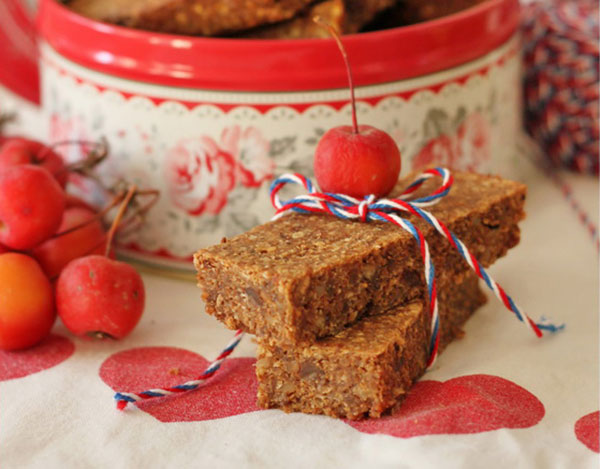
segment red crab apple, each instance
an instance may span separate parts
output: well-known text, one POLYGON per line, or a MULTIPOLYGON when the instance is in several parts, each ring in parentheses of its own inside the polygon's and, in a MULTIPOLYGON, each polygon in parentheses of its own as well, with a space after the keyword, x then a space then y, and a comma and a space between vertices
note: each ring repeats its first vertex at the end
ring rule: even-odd
POLYGON ((82 198, 72 194, 66 192, 66 208, 84 208, 89 210, 96 213, 96 208, 88 202, 82 198))
POLYGON ((316 17, 315 21, 328 29, 335 40, 343 56, 347 73, 351 95, 352 115, 353 125, 332 128, 324 134, 317 145, 314 156, 314 170, 317 181, 323 192, 341 193, 359 198, 373 194, 380 198, 387 195, 392 189, 397 181, 401 167, 401 157, 399 149, 393 139, 385 132, 369 125, 358 125, 357 121, 354 88, 351 70, 345 49, 338 34, 333 27, 316 17))
POLYGON ((28 164, 38 165, 52 174, 62 187, 65 188, 68 178, 68 172, 64 162, 63 158, 49 147, 37 141, 19 137, 15 137, 6 140, 0 148, 0 170, 12 166, 28 164))
POLYGON ((382 131, 367 125, 360 125, 356 129, 350 126, 334 127, 324 134, 317 146, 314 163, 315 176, 321 189, 326 192, 341 193, 360 198, 371 194, 382 197, 388 194, 392 189, 397 181, 400 169, 400 153, 395 143, 389 135, 382 131))
POLYGON ((54 178, 44 169, 31 165, 24 165, 8 167, 0 170, 0 243, 15 250, 25 250, 30 249, 54 234, 60 225, 65 205, 65 198, 63 190, 54 178))
POLYGON ((38 343, 48 335, 56 317, 52 287, 49 281, 36 261, 29 256, 19 253, 6 253, 0 255, 0 350, 17 350, 30 347, 38 343))
POLYGON ((95 337, 108 337, 118 339, 125 337, 135 328, 144 310, 145 295, 143 282, 138 272, 131 265, 99 255, 92 255, 73 260, 61 272, 56 287, 56 300, 58 313, 65 326, 76 335, 95 337))
POLYGON ((144 309, 145 293, 143 281, 139 273, 130 265, 109 258, 112 240, 129 203, 138 189, 132 185, 120 204, 119 210, 106 236, 105 255, 89 255, 72 260, 61 272, 56 285, 56 301, 58 313, 65 326, 76 335, 104 338, 108 337, 118 339, 125 337, 134 329, 140 319, 144 309))
POLYGON ((74 207, 65 210, 61 224, 58 229, 59 234, 65 232, 65 234, 48 239, 34 249, 32 254, 40 263, 43 269, 50 279, 54 279, 69 262, 77 258, 90 254, 100 254, 104 251, 106 234, 96 213, 86 208, 74 207), (66 231, 78 227, 73 231, 66 231))

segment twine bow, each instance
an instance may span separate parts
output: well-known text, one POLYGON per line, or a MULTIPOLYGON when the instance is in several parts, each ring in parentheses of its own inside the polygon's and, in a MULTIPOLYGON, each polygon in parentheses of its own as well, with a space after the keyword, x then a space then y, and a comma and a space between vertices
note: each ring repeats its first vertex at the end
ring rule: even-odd
POLYGON ((286 174, 272 182, 271 189, 271 201, 276 210, 275 219, 290 211, 301 213, 323 213, 350 220, 389 222, 409 232, 415 239, 419 246, 425 269, 425 278, 428 292, 431 321, 431 330, 428 367, 436 360, 439 343, 439 320, 434 266, 430 254, 428 244, 420 230, 409 220, 400 216, 403 211, 422 219, 435 228, 457 250, 470 266, 507 308, 515 314, 516 318, 531 329, 538 337, 542 337, 542 330, 555 332, 565 327, 541 322, 537 323, 522 311, 498 283, 492 278, 459 238, 453 233, 440 220, 423 208, 435 205, 450 192, 453 182, 453 176, 448 169, 439 167, 426 170, 397 197, 389 199, 376 199, 371 195, 362 200, 340 194, 320 193, 316 191, 311 181, 300 174, 286 174), (307 193, 283 202, 277 193, 288 184, 297 184, 304 187, 307 193), (428 195, 410 199, 424 182, 434 177, 442 177, 442 184, 428 195))

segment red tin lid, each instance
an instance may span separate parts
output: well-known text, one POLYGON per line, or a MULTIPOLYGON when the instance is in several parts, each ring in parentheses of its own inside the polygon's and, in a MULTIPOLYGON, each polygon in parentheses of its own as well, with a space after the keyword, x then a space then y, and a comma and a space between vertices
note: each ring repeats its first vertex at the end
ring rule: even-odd
MULTIPOLYGON (((41 36, 61 55, 88 68, 127 79, 162 85, 228 91, 298 91, 341 88, 348 85, 341 57, 333 40, 313 39, 287 40, 261 40, 191 37, 142 31, 101 23, 78 15, 54 0, 41 0, 38 21, 41 36)), ((349 55, 356 84, 360 86, 395 81, 424 75, 453 67, 481 56, 499 46, 512 36, 519 24, 519 0, 489 0, 467 10, 436 20, 400 28, 344 36, 343 40, 349 55)))

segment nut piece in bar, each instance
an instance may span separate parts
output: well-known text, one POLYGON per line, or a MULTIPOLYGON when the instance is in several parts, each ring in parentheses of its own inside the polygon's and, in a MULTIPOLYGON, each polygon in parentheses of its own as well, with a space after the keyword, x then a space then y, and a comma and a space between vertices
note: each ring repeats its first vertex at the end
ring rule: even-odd
MULTIPOLYGON (((425 371, 430 337, 428 313, 424 302, 414 302, 384 314, 365 318, 332 337, 325 338, 311 345, 285 348, 259 342, 256 370, 259 383, 258 392, 258 405, 267 408, 279 408, 289 412, 313 413, 352 419, 367 417, 378 417, 403 399, 414 382, 425 371)), ((479 307, 485 302, 485 297, 479 288, 476 276, 470 273, 457 285, 449 285, 440 291, 440 322, 442 329, 442 348, 458 333, 457 325, 461 325, 479 307)))
MULTIPOLYGON (((206 311, 233 329, 241 328, 278 345, 309 343, 319 338, 335 334, 362 317, 380 313, 413 300, 422 300, 425 290, 423 264, 417 244, 411 235, 399 227, 384 223, 345 221, 332 216, 289 214, 273 222, 266 223, 221 244, 198 251, 194 258, 199 286, 206 304, 206 311)), ((517 224, 524 216, 525 185, 492 176, 456 172, 454 185, 449 195, 429 210, 460 238, 486 268, 519 242, 520 233, 517 224)), ((427 223, 410 217, 423 232, 429 243, 439 285, 470 269, 457 251, 427 223)), ((439 182, 430 180, 422 189, 428 194, 439 182)), ((398 189, 406 187, 413 176, 399 183, 398 189)))

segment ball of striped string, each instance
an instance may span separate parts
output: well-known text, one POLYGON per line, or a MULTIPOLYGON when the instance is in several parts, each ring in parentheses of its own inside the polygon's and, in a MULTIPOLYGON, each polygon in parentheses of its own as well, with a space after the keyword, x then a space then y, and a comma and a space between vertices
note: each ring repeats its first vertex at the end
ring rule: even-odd
POLYGON ((599 175, 599 64, 599 31, 598 0, 553 0, 533 3, 525 8, 523 28, 524 44, 524 67, 525 121, 528 132, 537 140, 554 166, 566 167, 579 172, 599 175))

